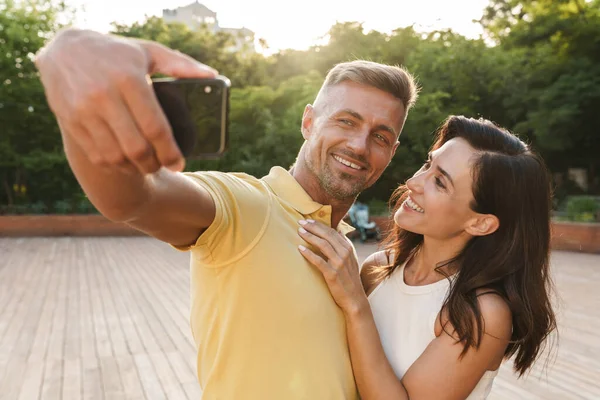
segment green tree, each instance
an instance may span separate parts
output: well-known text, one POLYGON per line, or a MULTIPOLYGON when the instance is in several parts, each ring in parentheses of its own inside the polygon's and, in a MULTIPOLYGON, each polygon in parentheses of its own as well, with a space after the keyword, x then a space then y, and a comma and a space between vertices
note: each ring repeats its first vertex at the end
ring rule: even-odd
POLYGON ((582 167, 588 169, 589 183, 592 192, 600 192, 600 157, 600 144, 597 127, 600 122, 600 116, 597 111, 600 106, 600 1, 568 0, 492 0, 481 21, 490 36, 507 52, 519 52, 524 56, 520 74, 526 78, 521 81, 519 96, 512 96, 512 106, 524 111, 513 126, 515 130, 528 132, 540 149, 554 171, 563 171, 570 167, 582 167))
MULTIPOLYGON (((268 57, 259 53, 230 51, 233 37, 205 29, 192 31, 182 24, 168 24, 156 16, 130 25, 113 24, 113 34, 158 41, 216 68, 232 80, 229 150, 221 160, 189 161, 187 170, 202 169, 245 172, 260 176, 266 174, 272 165, 290 166, 303 142, 300 132, 301 117, 305 106, 313 101, 327 71, 336 63, 360 58, 407 67, 417 78, 422 88, 419 100, 410 115, 400 139, 401 144, 393 161, 380 180, 362 195, 363 200, 375 199, 386 200, 394 189, 420 167, 432 142, 434 132, 449 114, 488 118, 514 131, 541 152, 554 172, 562 172, 571 166, 589 170, 591 192, 600 192, 598 124, 600 116, 596 111, 600 106, 600 0, 491 0, 481 21, 485 29, 485 39, 468 39, 452 31, 417 32, 413 27, 398 28, 389 33, 365 30, 360 22, 334 24, 326 35, 330 42, 303 50, 285 50, 268 57)), ((88 205, 64 158, 57 124, 48 108, 33 62, 33 54, 73 15, 63 4, 55 2, 0 0, 0 122, 0 205, 12 208, 32 204, 40 211, 70 212, 76 202, 84 210, 88 205)), ((574 187, 564 185, 557 189, 561 196, 576 191, 574 187)))
POLYGON ((0 45, 2 49, 0 56, 0 119, 2 126, 0 137, 0 204, 18 208, 30 203, 50 201, 71 197, 78 193, 75 180, 68 170, 62 148, 60 137, 56 123, 48 108, 42 87, 40 83, 34 63, 34 55, 61 26, 60 19, 67 20, 73 14, 64 4, 52 2, 33 0, 20 1, 0 0, 0 45))
POLYGON ((204 26, 197 30, 190 30, 186 25, 179 23, 166 23, 162 18, 153 16, 142 22, 136 22, 131 25, 113 24, 112 33, 121 36, 139 38, 155 41, 182 52, 216 69, 222 74, 228 76, 237 87, 254 86, 259 86, 265 83, 268 77, 267 71, 268 63, 263 55, 252 52, 238 53, 227 50, 234 44, 234 39, 231 34, 224 32, 214 33, 204 26))

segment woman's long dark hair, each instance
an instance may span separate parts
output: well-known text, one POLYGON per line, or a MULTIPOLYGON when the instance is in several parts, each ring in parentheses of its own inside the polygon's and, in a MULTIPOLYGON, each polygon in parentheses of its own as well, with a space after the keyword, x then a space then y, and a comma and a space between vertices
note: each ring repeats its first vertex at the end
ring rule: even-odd
MULTIPOLYGON (((470 205, 475 212, 494 215, 501 221, 498 230, 490 235, 472 238, 458 256, 444 264, 456 267, 458 272, 443 306, 459 340, 464 345, 463 356, 470 347, 478 348, 485 331, 477 297, 478 288, 500 294, 510 306, 513 326, 512 337, 505 353, 505 359, 515 355, 514 368, 520 377, 529 369, 543 350, 546 338, 557 327, 549 296, 553 287, 549 273, 551 191, 549 175, 543 160, 514 135, 486 120, 450 116, 438 131, 432 150, 437 149, 452 138, 461 137, 480 153, 472 167, 474 202, 470 205)), ((388 277, 421 247, 424 237, 395 226, 387 237, 385 249, 388 255, 393 255, 393 263, 379 269, 378 279, 382 280, 388 277)), ((406 186, 400 186, 389 201, 395 212, 407 197, 406 186)))

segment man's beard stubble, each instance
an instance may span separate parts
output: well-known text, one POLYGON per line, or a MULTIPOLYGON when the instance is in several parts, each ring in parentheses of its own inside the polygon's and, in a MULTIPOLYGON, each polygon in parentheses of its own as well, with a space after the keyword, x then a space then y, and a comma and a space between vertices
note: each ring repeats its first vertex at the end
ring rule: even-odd
POLYGON ((362 191, 366 189, 366 185, 365 178, 358 178, 345 173, 340 173, 336 175, 330 168, 328 163, 324 163, 322 171, 318 171, 315 165, 306 156, 305 160, 309 169, 318 179, 322 188, 323 188, 328 195, 337 200, 354 200, 362 191))

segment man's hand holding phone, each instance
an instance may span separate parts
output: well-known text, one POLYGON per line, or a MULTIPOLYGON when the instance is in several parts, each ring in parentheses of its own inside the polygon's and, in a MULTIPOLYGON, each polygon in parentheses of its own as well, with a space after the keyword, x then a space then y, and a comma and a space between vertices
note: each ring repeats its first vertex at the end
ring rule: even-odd
POLYGON ((64 135, 69 135, 83 150, 92 163, 99 166, 133 166, 143 174, 154 173, 163 166, 175 171, 181 171, 184 166, 184 159, 175 139, 170 124, 163 111, 148 76, 155 73, 160 73, 177 78, 214 79, 218 76, 215 70, 181 53, 167 48, 157 43, 106 35, 84 30, 69 29, 64 31, 37 55, 36 61, 49 104, 56 117, 64 135))

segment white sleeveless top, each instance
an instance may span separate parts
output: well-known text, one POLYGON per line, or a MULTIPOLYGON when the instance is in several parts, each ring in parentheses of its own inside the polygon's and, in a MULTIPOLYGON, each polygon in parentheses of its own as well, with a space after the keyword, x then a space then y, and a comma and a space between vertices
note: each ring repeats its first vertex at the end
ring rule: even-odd
MULTIPOLYGON (((373 291, 368 298, 385 353, 397 377, 401 379, 409 368, 424 351, 431 341, 435 339, 435 323, 449 289, 450 282, 446 279, 432 284, 421 286, 408 286, 404 280, 404 265, 395 271, 390 277, 379 284, 373 291)), ((475 400, 486 399, 491 390, 494 378, 499 370, 486 372, 466 400, 475 400)))

